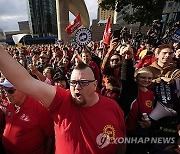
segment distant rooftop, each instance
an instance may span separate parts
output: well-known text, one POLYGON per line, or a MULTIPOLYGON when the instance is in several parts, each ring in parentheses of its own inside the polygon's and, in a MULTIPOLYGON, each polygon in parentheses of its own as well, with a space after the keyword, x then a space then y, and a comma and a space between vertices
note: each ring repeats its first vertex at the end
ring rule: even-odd
POLYGON ((100 24, 106 24, 107 23, 107 19, 105 20, 101 20, 97 23, 100 24))

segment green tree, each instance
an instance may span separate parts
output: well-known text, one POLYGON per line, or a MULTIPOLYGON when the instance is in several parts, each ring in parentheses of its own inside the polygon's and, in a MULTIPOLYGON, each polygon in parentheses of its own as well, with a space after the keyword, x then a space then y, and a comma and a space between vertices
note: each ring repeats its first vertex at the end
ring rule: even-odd
MULTIPOLYGON (((100 2, 100 7, 105 10, 109 10, 110 9, 118 11, 116 12, 121 12, 124 16, 124 21, 125 21, 130 24, 130 23, 133 24, 137 22, 140 22, 140 28, 144 25, 152 25, 150 24, 154 21, 153 20, 157 19, 161 20, 162 16, 163 9, 166 3, 166 0, 103 0, 101 4, 100 2), (123 11, 123 8, 127 6, 129 6, 127 5, 132 6, 132 8, 130 12, 123 11)), ((177 1, 179 0, 174 0, 177 1)))

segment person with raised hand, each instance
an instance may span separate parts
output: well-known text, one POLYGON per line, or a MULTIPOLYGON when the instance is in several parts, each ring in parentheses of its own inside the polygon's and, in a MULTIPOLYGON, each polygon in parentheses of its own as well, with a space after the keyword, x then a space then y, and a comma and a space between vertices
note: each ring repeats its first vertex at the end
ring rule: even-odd
POLYGON ((124 138, 126 133, 123 112, 115 101, 106 97, 100 95, 95 92, 97 85, 92 69, 84 63, 81 63, 76 66, 72 72, 70 80, 70 90, 66 90, 61 88, 61 87, 49 85, 41 81, 35 79, 29 75, 29 73, 0 46, 0 69, 6 77, 18 90, 23 91, 26 95, 31 96, 36 99, 40 101, 45 107, 49 109, 51 113, 54 120, 56 153, 70 154, 75 153, 101 153, 105 154, 112 153, 119 153, 124 154, 126 146, 124 143, 118 143, 118 138, 124 138), (109 142, 103 142, 105 138, 105 140, 109 142))

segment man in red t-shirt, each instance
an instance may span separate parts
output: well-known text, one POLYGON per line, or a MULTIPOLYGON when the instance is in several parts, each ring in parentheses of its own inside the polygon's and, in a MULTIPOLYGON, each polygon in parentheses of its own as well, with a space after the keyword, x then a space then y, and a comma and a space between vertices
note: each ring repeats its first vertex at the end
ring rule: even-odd
POLYGON ((16 153, 20 154, 29 153, 36 153, 40 154, 49 153, 53 153, 54 149, 54 135, 53 120, 51 116, 49 111, 44 107, 36 100, 32 98, 27 96, 23 93, 15 88, 9 81, 5 80, 4 82, 0 84, 2 87, 2 91, 9 102, 6 107, 2 108, 4 112, 6 121, 6 123, 4 131, 2 138, 3 144, 5 148, 6 153, 16 153))
POLYGON ((98 95, 95 91, 97 86, 97 81, 96 81, 92 70, 85 63, 80 63, 72 72, 70 82, 70 91, 63 90, 62 88, 49 85, 35 79, 30 76, 25 69, 21 66, 10 56, 0 47, 0 69, 3 73, 16 87, 18 89, 25 92, 28 95, 30 95, 41 101, 45 107, 49 108, 52 114, 54 120, 55 130, 56 149, 56 153, 101 153, 113 153, 118 152, 122 154, 125 153, 125 144, 119 143, 117 139, 125 137, 125 126, 124 122, 123 113, 116 102, 103 96, 98 95), (18 68, 18 72, 14 71, 18 68))
POLYGON ((102 85, 101 94, 105 96, 115 100, 118 102, 119 100, 120 93, 122 88, 121 75, 121 65, 122 61, 121 60, 121 56, 119 53, 115 53, 115 50, 117 45, 117 41, 116 39, 112 39, 110 42, 110 47, 103 60, 101 67, 101 72, 103 77, 102 80, 102 85))

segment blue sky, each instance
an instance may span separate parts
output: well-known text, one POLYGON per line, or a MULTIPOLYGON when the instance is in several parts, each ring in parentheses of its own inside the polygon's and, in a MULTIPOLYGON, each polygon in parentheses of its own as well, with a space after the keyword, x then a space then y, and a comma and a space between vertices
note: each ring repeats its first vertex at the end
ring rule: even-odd
MULTIPOLYGON (((26 2, 28 0, 0 0, 0 28, 4 30, 5 31, 10 31, 19 30, 18 27, 18 21, 26 21, 28 20, 28 16, 26 2)), ((85 0, 85 2, 89 12, 90 20, 98 18, 97 17, 97 0, 85 0)), ((72 19, 72 18, 73 17, 69 18, 72 19)))

